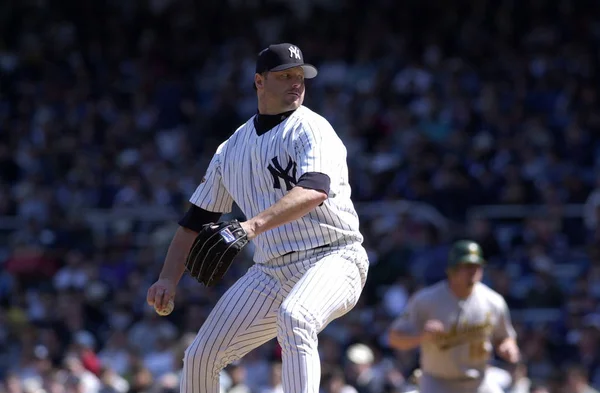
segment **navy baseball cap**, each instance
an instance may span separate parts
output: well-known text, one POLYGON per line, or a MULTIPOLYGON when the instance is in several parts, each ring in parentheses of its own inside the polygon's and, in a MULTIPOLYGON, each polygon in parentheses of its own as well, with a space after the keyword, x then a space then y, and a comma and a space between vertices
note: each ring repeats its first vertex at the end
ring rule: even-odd
POLYGON ((271 45, 259 53, 256 65, 256 73, 260 74, 265 72, 272 71, 274 72, 296 67, 302 67, 304 71, 304 75, 305 79, 310 79, 316 77, 318 72, 316 68, 313 65, 305 63, 302 51, 295 45, 288 43, 280 43, 271 45))

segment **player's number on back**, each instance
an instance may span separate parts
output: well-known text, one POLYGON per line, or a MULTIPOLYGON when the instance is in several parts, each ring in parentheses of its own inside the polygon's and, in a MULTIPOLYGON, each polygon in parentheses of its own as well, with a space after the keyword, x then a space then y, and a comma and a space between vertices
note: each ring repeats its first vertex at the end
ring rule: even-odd
POLYGON ((482 340, 478 340, 473 342, 469 344, 469 358, 473 361, 481 361, 489 359, 490 352, 487 347, 486 342, 482 340))

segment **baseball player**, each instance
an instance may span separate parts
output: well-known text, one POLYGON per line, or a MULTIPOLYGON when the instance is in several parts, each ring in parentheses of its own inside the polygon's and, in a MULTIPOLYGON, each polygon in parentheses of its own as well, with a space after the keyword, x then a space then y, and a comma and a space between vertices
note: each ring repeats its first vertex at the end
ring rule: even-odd
MULTIPOLYGON (((219 370, 259 346, 276 337, 282 348, 282 382, 285 393, 318 393, 321 374, 316 336, 327 324, 351 310, 357 302, 364 286, 368 267, 368 257, 362 245, 363 237, 359 231, 359 221, 351 200, 345 147, 327 120, 302 105, 305 93, 305 80, 317 76, 317 68, 304 62, 302 51, 295 45, 284 43, 270 46, 259 53, 254 80, 258 101, 258 113, 237 129, 233 135, 218 147, 201 182, 190 199, 192 205, 181 221, 169 248, 159 280, 148 289, 147 302, 162 310, 174 296, 176 286, 186 268, 186 255, 194 253, 195 260, 202 257, 195 246, 190 250, 196 236, 213 228, 204 224, 217 222, 222 213, 231 212, 233 201, 239 206, 248 220, 239 223, 243 231, 222 226, 218 238, 232 245, 241 237, 255 244, 254 264, 219 300, 184 355, 181 389, 185 393, 219 393, 219 370)), ((207 279, 205 269, 191 267, 191 271, 199 270, 204 282, 213 282, 212 274, 207 279)))
POLYGON ((461 240, 452 245, 448 259, 447 279, 416 292, 409 300, 406 310, 391 326, 388 338, 390 347, 400 350, 409 350, 420 346, 420 393, 491 393, 502 392, 501 388, 486 378, 486 370, 494 347, 501 358, 514 365, 519 359, 519 349, 516 342, 516 334, 511 322, 508 308, 502 296, 481 282, 485 260, 480 246, 475 241, 461 240))

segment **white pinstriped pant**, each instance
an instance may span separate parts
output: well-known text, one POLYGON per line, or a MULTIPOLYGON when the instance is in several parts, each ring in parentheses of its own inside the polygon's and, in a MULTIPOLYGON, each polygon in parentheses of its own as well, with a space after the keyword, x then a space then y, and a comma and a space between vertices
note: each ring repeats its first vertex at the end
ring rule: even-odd
POLYGON ((227 365, 275 337, 282 348, 282 372, 283 388, 286 393, 318 393, 321 374, 317 335, 327 324, 351 310, 357 302, 364 286, 368 267, 367 253, 359 243, 298 252, 278 258, 267 265, 254 264, 220 299, 199 331, 194 341, 185 352, 181 386, 181 393, 219 393, 219 373, 227 365))

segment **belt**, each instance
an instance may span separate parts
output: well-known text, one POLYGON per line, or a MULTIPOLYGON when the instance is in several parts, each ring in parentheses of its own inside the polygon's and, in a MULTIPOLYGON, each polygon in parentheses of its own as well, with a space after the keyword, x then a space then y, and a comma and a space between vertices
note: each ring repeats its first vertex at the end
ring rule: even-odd
MULTIPOLYGON (((324 245, 319 246, 306 250, 300 250, 303 251, 307 251, 316 250, 324 248, 329 247, 332 245, 330 244, 326 244, 324 245)), ((300 251, 297 250, 295 251, 291 251, 286 253, 280 256, 286 256, 300 251)))

